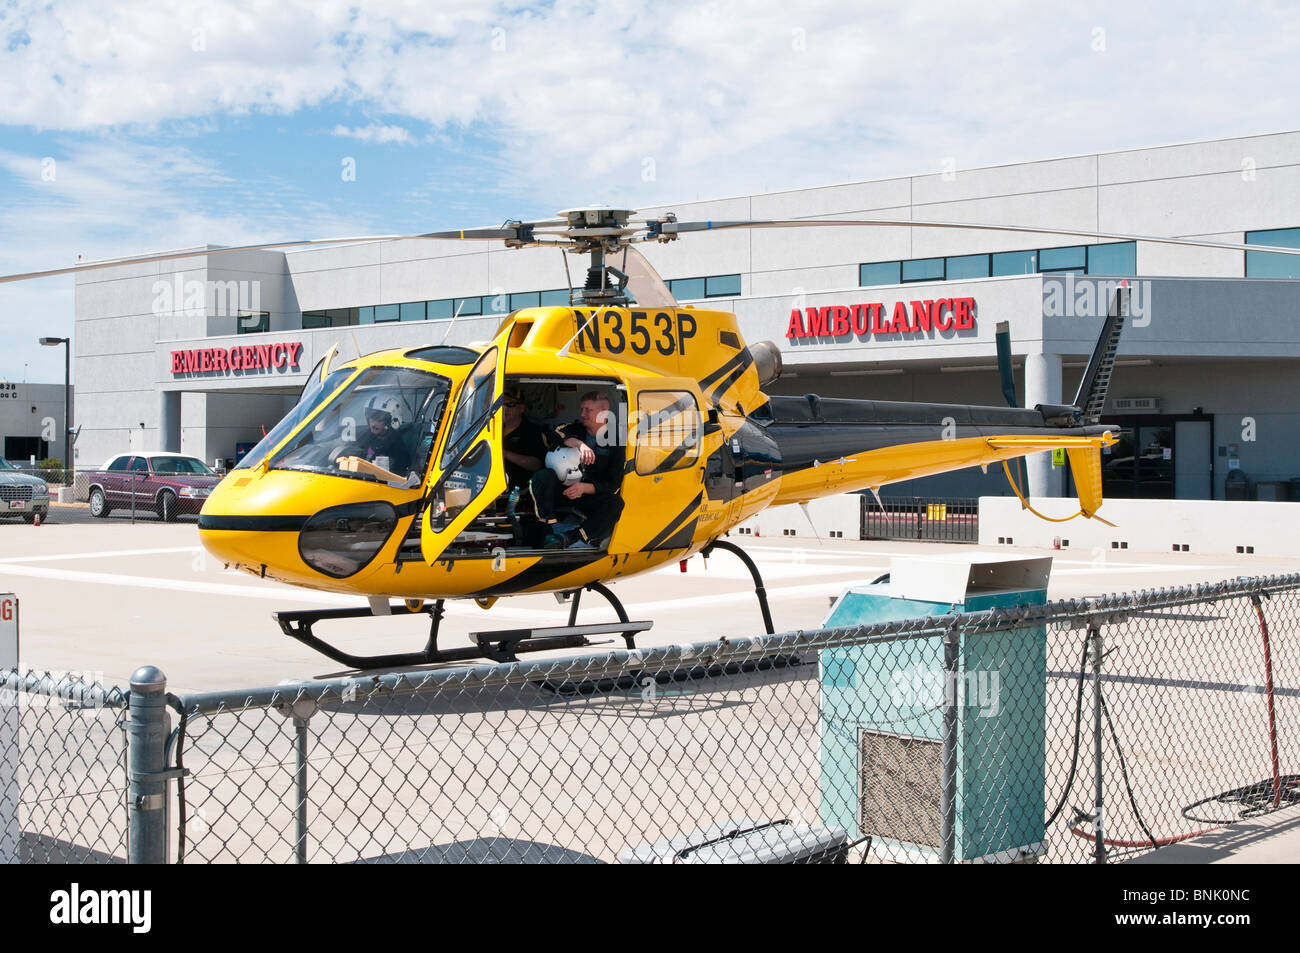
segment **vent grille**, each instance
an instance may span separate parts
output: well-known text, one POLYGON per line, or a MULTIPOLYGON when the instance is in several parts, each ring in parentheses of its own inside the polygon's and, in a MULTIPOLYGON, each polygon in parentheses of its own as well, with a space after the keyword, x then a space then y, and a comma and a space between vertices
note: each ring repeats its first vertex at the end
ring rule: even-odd
POLYGON ((941 838, 941 768, 942 744, 938 741, 862 730, 859 739, 859 826, 861 833, 939 849, 941 838))

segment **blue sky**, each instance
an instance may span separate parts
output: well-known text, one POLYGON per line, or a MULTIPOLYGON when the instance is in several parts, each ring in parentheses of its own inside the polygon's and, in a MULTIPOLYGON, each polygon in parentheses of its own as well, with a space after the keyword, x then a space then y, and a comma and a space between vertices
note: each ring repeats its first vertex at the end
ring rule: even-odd
MULTIPOLYGON (((111 7, 86 0, 11 2, 0 8, 0 274, 198 244, 433 230, 549 216, 562 207, 594 202, 628 207, 1152 145, 1298 128, 1300 10, 1268 3, 1070 4, 992 0, 979 4, 745 2, 440 2, 141 2, 111 7), (347 159, 355 160, 355 181, 341 176, 347 159)), ((58 278, 0 286, 0 380, 62 381, 62 352, 36 345, 36 337, 73 331, 72 279, 58 278)))

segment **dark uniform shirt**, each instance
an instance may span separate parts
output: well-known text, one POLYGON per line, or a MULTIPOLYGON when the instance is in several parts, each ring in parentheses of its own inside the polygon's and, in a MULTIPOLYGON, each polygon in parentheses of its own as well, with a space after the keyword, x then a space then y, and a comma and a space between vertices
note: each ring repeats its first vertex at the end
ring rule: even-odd
POLYGON ((583 465, 581 481, 591 483, 597 494, 614 493, 620 486, 624 468, 624 449, 620 444, 604 445, 597 439, 597 435, 589 433, 581 421, 577 421, 558 429, 558 445, 563 445, 563 441, 571 436, 581 440, 595 452, 595 462, 583 465))
MULTIPOLYGON (((507 452, 536 458, 543 463, 547 450, 542 432, 539 426, 527 418, 523 418, 518 426, 503 436, 503 449, 507 452)), ((523 487, 527 485, 533 472, 513 462, 507 458, 504 463, 509 487, 523 487)))
POLYGON ((400 475, 405 474, 409 458, 404 442, 396 432, 391 429, 377 436, 367 428, 360 436, 358 442, 364 452, 365 459, 373 463, 377 457, 384 456, 389 458, 388 470, 400 475))

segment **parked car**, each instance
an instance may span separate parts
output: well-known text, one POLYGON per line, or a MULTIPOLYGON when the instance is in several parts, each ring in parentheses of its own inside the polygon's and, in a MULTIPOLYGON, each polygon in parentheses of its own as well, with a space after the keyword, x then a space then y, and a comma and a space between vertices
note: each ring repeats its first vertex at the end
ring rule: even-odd
POLYGON ((21 515, 26 522, 33 523, 37 514, 44 520, 49 513, 50 499, 48 485, 43 479, 24 473, 0 457, 0 515, 21 515))
POLYGON ((138 510, 151 510, 165 521, 171 522, 181 513, 197 513, 213 488, 222 478, 197 457, 167 452, 141 452, 118 455, 107 460, 102 468, 88 473, 88 497, 92 516, 103 518, 114 509, 134 507, 138 510))

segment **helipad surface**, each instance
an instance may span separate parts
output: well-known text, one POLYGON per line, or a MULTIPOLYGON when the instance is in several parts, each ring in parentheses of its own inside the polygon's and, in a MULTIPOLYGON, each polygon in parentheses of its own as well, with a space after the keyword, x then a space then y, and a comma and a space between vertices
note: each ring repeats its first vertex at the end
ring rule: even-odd
MULTIPOLYGON (((259 686, 335 673, 340 666, 283 635, 271 617, 273 611, 362 605, 360 598, 295 588, 224 570, 200 548, 194 519, 166 525, 151 517, 90 520, 83 507, 59 506, 41 528, 10 520, 0 524, 0 591, 16 592, 21 606, 21 663, 32 668, 101 673, 106 682, 123 685, 138 665, 154 664, 166 672, 171 690, 219 690, 259 686)), ((888 569, 891 556, 975 551, 967 544, 730 537, 756 560, 765 579, 777 632, 819 626, 831 598, 850 585, 869 582, 888 569)), ((637 640, 640 645, 656 645, 761 633, 761 619, 747 571, 732 554, 719 553, 708 561, 694 557, 683 574, 675 563, 639 577, 621 580, 612 587, 633 619, 652 619, 655 627, 637 640)), ((1052 555, 1051 599, 1215 581, 1240 576, 1300 571, 1300 560, 1247 556, 1033 549, 998 547, 999 555, 1052 555)), ((468 631, 529 625, 564 625, 569 611, 549 594, 502 599, 489 613, 468 602, 449 602, 439 642, 445 647, 466 644, 468 631)), ((316 633, 359 655, 420 649, 427 634, 426 616, 319 623, 316 633)), ((614 615, 597 595, 587 594, 578 622, 613 621, 614 615)))

